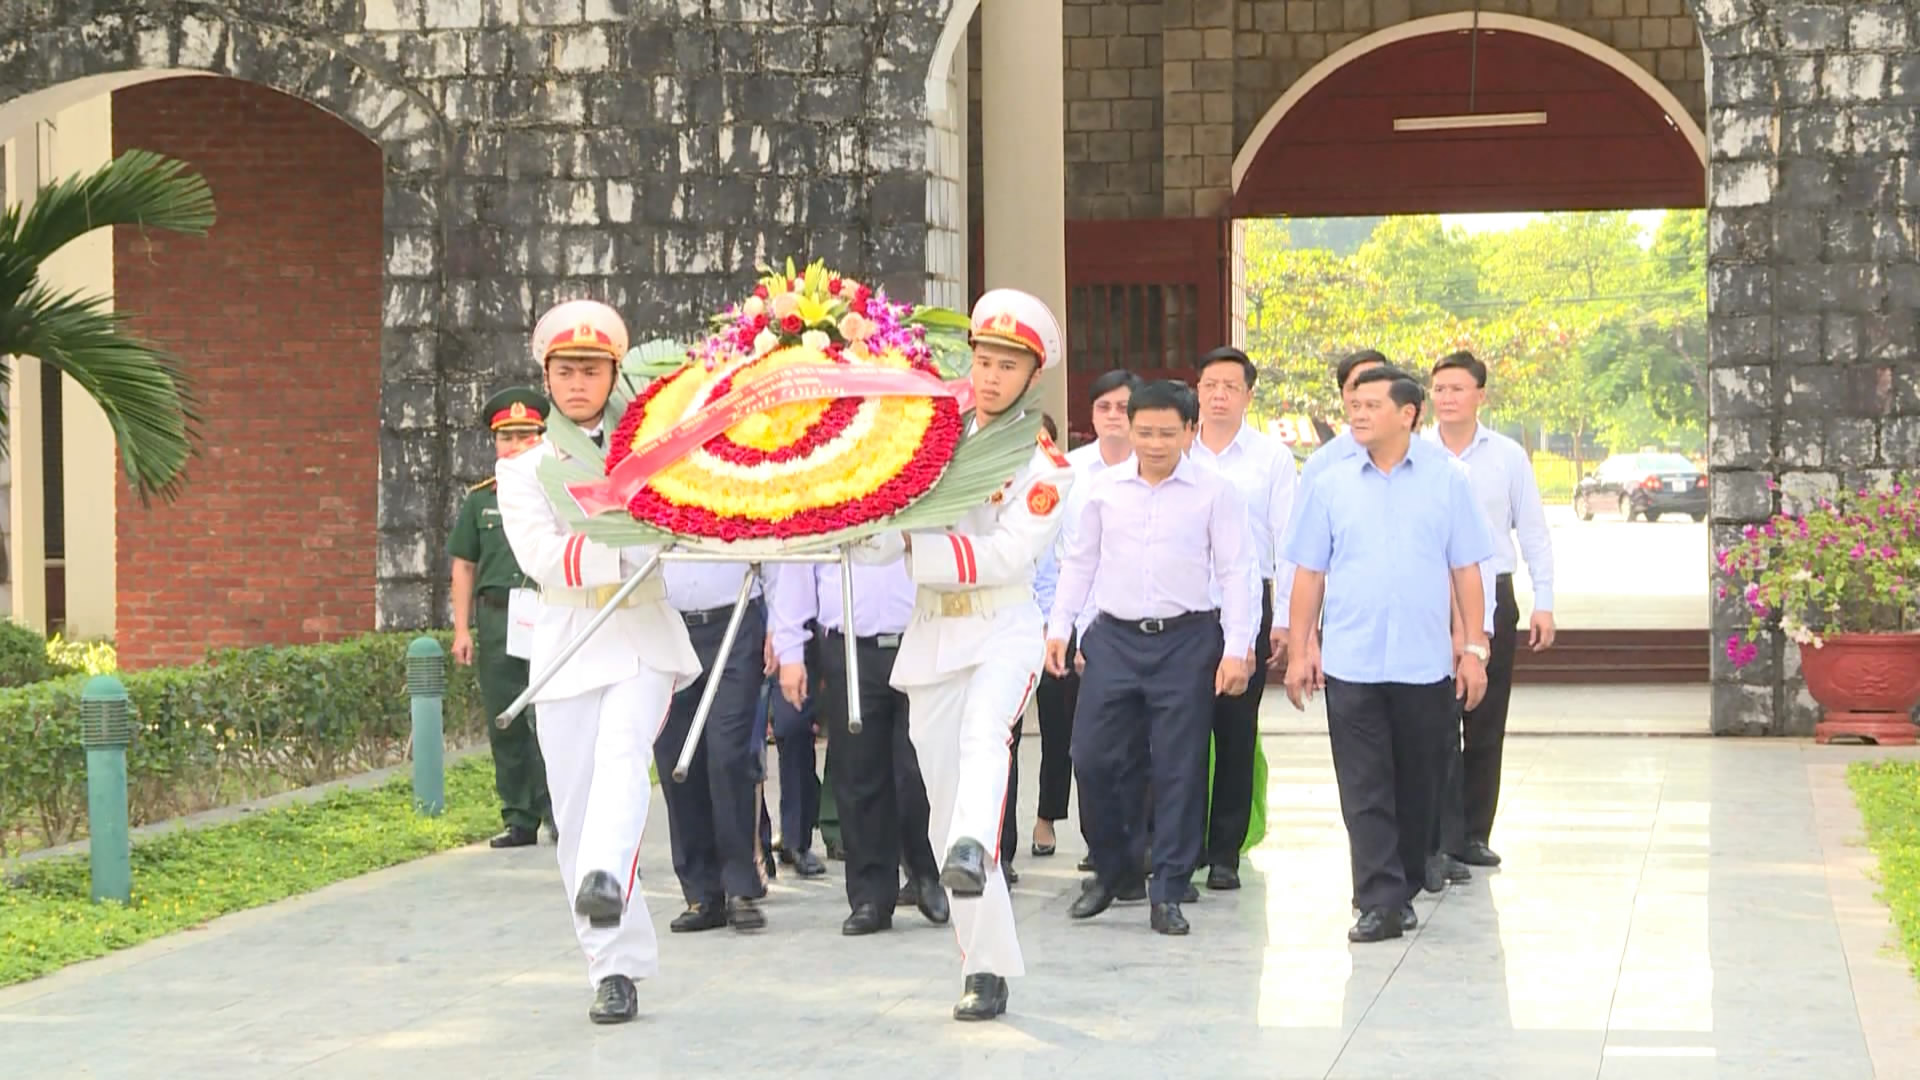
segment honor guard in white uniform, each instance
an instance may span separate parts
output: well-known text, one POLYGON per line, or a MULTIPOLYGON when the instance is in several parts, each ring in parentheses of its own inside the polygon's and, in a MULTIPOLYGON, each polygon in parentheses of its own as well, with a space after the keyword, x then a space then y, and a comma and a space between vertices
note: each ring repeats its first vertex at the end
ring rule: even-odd
MULTIPOLYGON (((902 639, 890 681, 909 695, 911 740, 926 783, 930 806, 929 838, 934 851, 945 853, 940 880, 952 896, 952 916, 963 957, 964 990, 953 1016, 960 1020, 988 1020, 1006 1011, 1007 977, 1025 974, 1007 883, 1000 869, 999 846, 1009 767, 1009 748, 1041 672, 1044 624, 1033 590, 1037 562, 1054 542, 1072 473, 1063 455, 1043 433, 1030 462, 999 492, 946 532, 919 532, 906 537, 909 567, 916 590, 914 618, 902 639)), ((1010 411, 1039 374, 1062 360, 1062 337, 1053 313, 1038 298, 1012 290, 990 290, 972 312, 974 412, 969 430, 1016 419, 1010 411)))
MULTIPOLYGON (((638 852, 651 796, 646 765, 675 691, 693 681, 701 671, 681 616, 668 604, 658 575, 640 586, 532 700, 539 706, 538 734, 559 834, 558 859, 578 938, 588 960, 588 980, 597 992, 588 1016, 596 1023, 624 1023, 638 1013, 634 981, 658 973, 656 933, 637 887, 638 852)), ((529 657, 532 672, 542 672, 652 553, 650 548, 610 548, 570 532, 552 509, 538 476, 539 463, 561 452, 546 440, 496 465, 499 504, 508 541, 523 571, 539 585, 529 657)), ((532 346, 555 408, 602 446, 611 426, 605 410, 629 336, 617 313, 596 301, 574 301, 554 307, 535 327, 532 346)))

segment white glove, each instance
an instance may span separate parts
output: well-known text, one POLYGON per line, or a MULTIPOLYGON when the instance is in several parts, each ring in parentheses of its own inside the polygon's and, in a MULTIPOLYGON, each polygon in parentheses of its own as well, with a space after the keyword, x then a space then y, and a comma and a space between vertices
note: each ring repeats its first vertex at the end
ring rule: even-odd
POLYGON ((904 557, 906 550, 903 533, 891 531, 869 537, 850 545, 852 560, 863 565, 882 565, 894 562, 904 557))

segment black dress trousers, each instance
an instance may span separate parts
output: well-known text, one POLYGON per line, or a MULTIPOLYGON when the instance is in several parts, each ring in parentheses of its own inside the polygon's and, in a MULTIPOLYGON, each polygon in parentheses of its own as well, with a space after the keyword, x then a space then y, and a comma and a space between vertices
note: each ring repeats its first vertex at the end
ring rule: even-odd
POLYGON ((1325 688, 1330 742, 1342 814, 1348 832, 1355 902, 1362 911, 1396 912, 1419 891, 1432 843, 1444 757, 1456 713, 1452 678, 1429 684, 1347 682, 1328 675, 1325 688))
POLYGON ((689 639, 704 671, 700 678, 674 695, 666 721, 653 748, 667 810, 674 868, 687 902, 719 904, 727 898, 757 896, 761 885, 753 838, 758 821, 756 763, 752 744, 763 674, 764 604, 759 597, 751 599, 724 669, 715 664, 731 608, 687 615, 689 639), (670 779, 708 679, 721 680, 684 784, 670 779))

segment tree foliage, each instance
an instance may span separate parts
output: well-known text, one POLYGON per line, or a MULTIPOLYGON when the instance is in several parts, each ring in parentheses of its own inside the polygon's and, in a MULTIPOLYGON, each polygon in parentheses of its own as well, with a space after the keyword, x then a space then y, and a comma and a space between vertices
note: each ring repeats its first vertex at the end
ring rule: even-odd
MULTIPOLYGON (((39 359, 70 378, 102 408, 113 431, 124 468, 140 497, 175 495, 195 440, 198 417, 193 396, 177 359, 127 331, 128 313, 110 310, 108 297, 55 289, 42 278, 42 265, 65 245, 94 230, 121 225, 203 235, 214 221, 214 202, 206 182, 180 163, 146 151, 130 151, 91 174, 72 177, 37 192, 27 209, 10 208, 0 216, 0 356, 39 359)), ((0 393, 11 377, 12 362, 0 363, 0 393)), ((0 403, 0 445, 9 419, 0 403)))
POLYGON ((1511 231, 1472 234, 1429 215, 1383 219, 1349 255, 1296 242, 1313 233, 1298 223, 1253 222, 1246 231, 1247 339, 1250 354, 1266 366, 1259 400, 1263 409, 1337 415, 1339 401, 1331 370, 1340 356, 1360 348, 1376 348, 1401 365, 1422 373, 1447 352, 1469 348, 1488 365, 1491 419, 1535 447, 1542 432, 1572 437, 1576 459, 1590 440, 1611 451, 1654 445, 1692 451, 1703 443, 1706 411, 1705 220, 1700 210, 1667 213, 1650 242, 1626 212, 1548 214, 1511 231))

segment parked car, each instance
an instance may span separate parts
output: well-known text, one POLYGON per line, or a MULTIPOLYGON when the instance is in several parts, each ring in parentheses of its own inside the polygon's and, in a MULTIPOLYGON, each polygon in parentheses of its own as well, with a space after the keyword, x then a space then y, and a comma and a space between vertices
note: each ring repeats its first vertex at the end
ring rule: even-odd
POLYGON ((1589 521, 1599 512, 1621 513, 1630 522, 1637 516, 1654 523, 1665 513, 1687 513, 1696 523, 1705 519, 1708 509, 1708 475, 1681 454, 1645 452, 1613 455, 1580 480, 1574 492, 1573 507, 1580 520, 1589 521))

